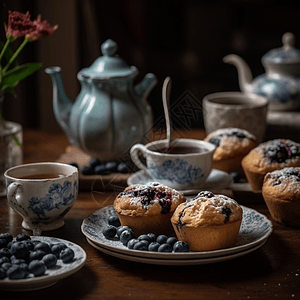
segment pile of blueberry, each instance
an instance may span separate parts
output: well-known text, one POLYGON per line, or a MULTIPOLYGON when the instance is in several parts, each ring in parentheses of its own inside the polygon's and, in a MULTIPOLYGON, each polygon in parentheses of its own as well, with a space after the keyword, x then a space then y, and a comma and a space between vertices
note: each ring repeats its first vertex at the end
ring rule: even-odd
POLYGON ((189 252, 189 247, 187 243, 180 241, 178 241, 176 237, 168 237, 165 235, 160 235, 156 236, 154 233, 143 234, 137 237, 135 235, 134 231, 130 227, 126 226, 121 226, 118 216, 110 216, 108 219, 108 225, 104 228, 102 232, 106 239, 113 239, 117 236, 122 243, 130 249, 143 251, 166 252, 189 252))
POLYGON ((20 234, 14 239, 10 233, 0 233, 0 279, 26 279, 31 273, 35 277, 43 276, 47 270, 55 267, 59 258, 64 263, 68 263, 72 261, 74 257, 74 251, 63 243, 50 244, 39 240, 33 240, 30 236, 23 233, 20 234))
POLYGON ((279 139, 277 139, 272 141, 272 142, 269 146, 264 149, 264 157, 267 157, 271 162, 272 163, 282 163, 289 159, 300 156, 300 147, 297 145, 293 143, 285 142, 279 139))
MULTIPOLYGON (((132 162, 111 161, 105 161, 107 162, 102 161, 97 158, 93 158, 89 161, 88 165, 84 166, 81 172, 84 175, 106 175, 112 173, 128 173, 132 172, 133 166, 132 162)), ((78 167, 74 162, 72 165, 76 165, 78 167)))

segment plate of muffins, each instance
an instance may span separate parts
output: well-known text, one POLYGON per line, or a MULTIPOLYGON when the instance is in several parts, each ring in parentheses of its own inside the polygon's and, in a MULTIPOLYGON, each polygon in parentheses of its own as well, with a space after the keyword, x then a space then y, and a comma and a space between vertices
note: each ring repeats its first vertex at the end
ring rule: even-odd
POLYGON ((87 240, 92 246, 102 252, 119 258, 143 263, 167 265, 189 265, 215 263, 243 256, 261 247, 272 232, 272 223, 263 215, 252 209, 240 205, 234 200, 225 195, 215 194, 209 191, 202 191, 192 199, 186 199, 182 193, 156 182, 144 184, 137 184, 129 186, 116 197, 113 205, 99 209, 83 220, 81 229, 87 240), (109 238, 102 233, 104 229, 109 223, 109 218, 113 216, 119 219, 121 226, 127 226, 133 230, 136 239, 142 234, 165 235, 175 237, 189 246, 189 252, 167 252, 147 251, 131 249, 115 235, 109 238))

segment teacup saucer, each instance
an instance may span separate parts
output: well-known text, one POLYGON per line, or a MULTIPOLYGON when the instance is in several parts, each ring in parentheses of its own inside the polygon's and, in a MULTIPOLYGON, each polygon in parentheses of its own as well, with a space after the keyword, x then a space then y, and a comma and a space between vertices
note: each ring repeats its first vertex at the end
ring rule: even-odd
MULTIPOLYGON (((193 195, 203 190, 216 191, 220 191, 224 189, 228 188, 232 185, 233 181, 229 174, 223 171, 215 169, 212 169, 211 173, 210 174, 203 185, 200 187, 194 187, 193 189, 185 190, 183 190, 179 191, 186 195, 193 195)), ((158 180, 153 179, 151 175, 147 172, 143 170, 140 170, 132 175, 127 179, 127 183, 128 185, 139 184, 146 184, 150 182, 156 181, 158 180)))

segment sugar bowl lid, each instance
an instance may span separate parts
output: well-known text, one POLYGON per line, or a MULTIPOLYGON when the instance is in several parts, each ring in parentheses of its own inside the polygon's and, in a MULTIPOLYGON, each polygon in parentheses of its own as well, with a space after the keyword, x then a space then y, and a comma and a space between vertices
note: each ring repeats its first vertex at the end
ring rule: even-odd
POLYGON ((294 47, 295 43, 295 39, 294 34, 290 32, 285 32, 287 33, 283 34, 282 39, 283 46, 280 48, 273 49, 269 51, 262 57, 262 61, 268 63, 278 64, 291 63, 300 63, 300 50, 295 48, 294 47))
POLYGON ((99 79, 103 79, 115 77, 126 77, 133 74, 137 72, 136 67, 132 66, 131 67, 122 59, 116 54, 117 48, 117 43, 111 39, 107 39, 101 46, 101 49, 103 56, 98 57, 93 63, 90 67, 82 69, 79 74, 90 78, 99 79))

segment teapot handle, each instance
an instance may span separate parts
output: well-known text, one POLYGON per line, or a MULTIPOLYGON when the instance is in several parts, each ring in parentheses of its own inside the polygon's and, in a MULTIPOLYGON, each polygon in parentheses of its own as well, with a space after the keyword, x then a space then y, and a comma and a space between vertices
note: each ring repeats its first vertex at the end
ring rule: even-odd
POLYGON ((140 150, 145 158, 146 158, 146 150, 147 150, 145 146, 141 144, 135 144, 130 150, 130 154, 131 158, 134 163, 138 168, 143 170, 148 171, 148 169, 146 165, 140 160, 139 156, 138 154, 140 150))
POLYGON ((24 217, 25 216, 27 216, 27 212, 23 209, 22 202, 22 198, 23 184, 18 182, 12 182, 7 188, 7 195, 8 205, 17 212, 24 217))

